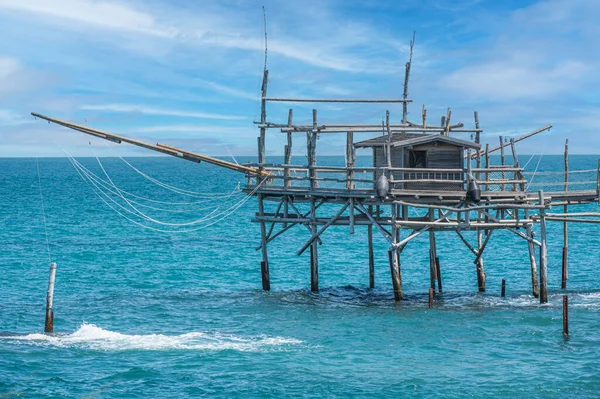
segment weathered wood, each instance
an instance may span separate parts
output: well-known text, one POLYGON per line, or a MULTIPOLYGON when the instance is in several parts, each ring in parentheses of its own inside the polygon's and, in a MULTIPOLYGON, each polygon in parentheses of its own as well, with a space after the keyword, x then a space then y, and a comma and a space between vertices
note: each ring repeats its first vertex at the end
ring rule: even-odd
MULTIPOLYGON (((297 253, 297 255, 301 255, 317 238, 319 238, 322 233, 329 227, 336 222, 336 221, 344 212, 351 204, 352 198, 346 202, 334 216, 325 224, 321 228, 317 233, 315 228, 315 231, 311 237, 301 248, 297 253)), ((316 218, 312 217, 314 216, 312 210, 314 206, 314 201, 311 201, 311 228, 316 225, 316 218)))
MULTIPOLYGON (((552 128, 552 125, 547 125, 547 126, 526 134, 515 139, 514 140, 515 144, 516 143, 523 140, 528 138, 552 128)), ((510 144, 508 143, 502 143, 502 145, 497 146, 487 150, 490 153, 494 152, 498 150, 502 147, 508 146, 510 144)), ((473 154, 472 157, 474 157, 478 154, 473 154)), ((482 152, 483 154, 483 151, 479 151, 482 152)))
POLYGON ((47 333, 52 333, 54 325, 53 300, 54 290, 56 270, 56 263, 50 263, 50 270, 48 288, 46 302, 45 325, 44 331, 47 333))
MULTIPOLYGON (((562 262, 562 270, 561 289, 567 289, 568 269, 568 248, 569 244, 568 233, 568 221, 565 220, 563 224, 563 239, 562 262)), ((568 191, 569 175, 568 152, 568 138, 565 142, 564 159, 564 192, 568 191)), ((568 212, 568 205, 564 205, 563 211, 566 215, 568 212)))
MULTIPOLYGON (((429 246, 430 280, 430 288, 435 289, 436 285, 437 270, 436 269, 436 249, 435 234, 433 230, 429 230, 429 246)), ((430 223, 434 221, 434 210, 430 209, 428 213, 430 223)))
POLYGON ((353 131, 347 132, 346 149, 346 163, 347 173, 346 189, 355 189, 354 176, 354 172, 353 168, 355 167, 355 150, 353 144, 353 131))
MULTIPOLYGON (((503 168, 505 165, 504 144, 502 136, 499 136, 500 145, 500 149, 501 165, 503 168)), ((505 186, 502 183, 500 186, 500 190, 503 191, 504 191, 505 186)), ((505 172, 502 172, 502 180, 504 180, 506 179, 505 172)))
MULTIPOLYGON (((267 244, 266 223, 263 221, 260 222, 261 238, 261 245, 262 255, 261 270, 262 286, 263 290, 268 291, 270 290, 270 283, 269 264, 268 259, 267 244)), ((259 215, 264 218, 264 206, 263 195, 259 194, 257 197, 259 215)))
MULTIPOLYGON (((485 150, 484 155, 485 153, 485 157, 486 169, 490 169, 490 159, 489 152, 490 154, 489 148, 489 144, 486 144, 485 150)), ((488 181, 489 182, 490 178, 490 172, 486 173, 486 181, 488 181)), ((488 182, 485 186, 486 187, 486 191, 489 191, 490 187, 490 186, 488 182)))
POLYGON ((506 283, 505 279, 502 279, 501 282, 501 297, 505 297, 506 283))
POLYGON ((426 134, 427 124, 427 111, 424 104, 423 103, 422 112, 422 120, 423 130, 423 134, 426 134))
MULTIPOLYGON (((540 240, 541 244, 540 249, 540 275, 539 279, 540 287, 540 303, 547 303, 548 299, 547 286, 547 244, 546 246, 547 239, 546 234, 545 211, 544 209, 541 209, 539 214, 540 232, 540 240)), ((543 189, 538 192, 539 198, 540 205, 544 204, 543 189)))
MULTIPOLYGON (((530 224, 526 224, 526 228, 527 236, 531 238, 531 241, 528 241, 528 248, 530 263, 531 274, 532 288, 532 295, 537 298, 539 295, 539 290, 537 274, 537 269, 535 253, 535 247, 533 241, 533 232, 530 224)), ((529 210, 525 209, 525 218, 528 219, 529 217, 529 210)))
MULTIPOLYGON (((403 297, 402 288, 402 279, 400 261, 400 251, 398 247, 399 228, 394 225, 392 227, 392 233, 391 235, 392 245, 389 252, 391 273, 395 301, 397 302, 401 301, 403 297)), ((392 220, 396 220, 398 217, 397 210, 397 206, 391 205, 392 220)))
POLYGON ((202 161, 236 171, 236 172, 264 175, 268 175, 268 173, 262 172, 256 169, 234 163, 203 155, 184 150, 167 145, 159 143, 155 145, 149 144, 141 141, 83 126, 60 120, 35 113, 31 113, 31 115, 68 128, 103 139, 117 143, 124 142, 186 160, 198 163, 202 161))
MULTIPOLYGON (((284 165, 290 165, 292 161, 292 148, 293 140, 292 133, 287 132, 287 144, 285 147, 285 152, 284 165)), ((290 173, 290 169, 285 167, 284 172, 284 184, 287 188, 291 186, 290 173)), ((293 113, 293 109, 289 109, 288 116, 288 126, 292 126, 293 113)))
POLYGON ((433 288, 429 288, 428 303, 428 307, 431 309, 433 307, 435 291, 433 288))
POLYGON ((448 108, 445 123, 445 129, 444 134, 447 136, 449 136, 450 126, 451 112, 450 108, 448 108))
POLYGON ((569 325, 568 304, 568 295, 563 295, 563 334, 566 336, 570 335, 569 334, 569 325))
MULTIPOLYGON (((318 267, 318 246, 316 240, 312 240, 310 247, 311 248, 310 255, 311 288, 311 292, 318 292, 319 288, 318 267)), ((311 230, 313 236, 316 236, 317 227, 316 222, 316 214, 315 201, 311 198, 310 204, 311 210, 311 222, 310 226, 311 230)))
MULTIPOLYGON (((374 261, 373 236, 373 228, 372 224, 369 224, 367 234, 368 232, 368 250, 369 272, 369 287, 374 289, 375 284, 374 261)), ((372 212, 372 206, 369 206, 369 212, 372 212)))
POLYGON ((438 287, 438 292, 441 293, 442 293, 442 281, 441 274, 439 257, 436 257, 436 267, 438 287))
MULTIPOLYGON (((510 139, 510 140, 512 156, 513 156, 513 163, 515 168, 520 169, 519 161, 517 156, 516 151, 515 143, 513 138, 510 139)), ((522 180, 523 178, 522 174, 520 170, 515 170, 513 176, 514 180, 522 180)), ((525 191, 525 182, 519 184, 519 187, 520 191, 525 191)), ((516 191, 516 186, 517 185, 513 184, 513 191, 516 191)))
POLYGON ((399 103, 412 102, 412 100, 406 99, 319 99, 297 98, 276 98, 270 97, 268 98, 263 98, 264 101, 271 102, 292 102, 301 103, 305 102, 314 103, 399 103))

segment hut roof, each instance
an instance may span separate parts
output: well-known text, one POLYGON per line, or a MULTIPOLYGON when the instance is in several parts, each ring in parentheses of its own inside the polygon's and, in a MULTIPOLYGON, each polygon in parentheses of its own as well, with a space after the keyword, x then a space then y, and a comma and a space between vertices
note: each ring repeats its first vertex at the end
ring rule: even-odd
MULTIPOLYGON (((439 134, 425 134, 403 133, 393 133, 390 139, 392 147, 405 147, 423 144, 433 142, 442 142, 461 147, 479 149, 480 145, 471 141, 462 140, 452 137, 439 134)), ((387 145, 388 138, 387 134, 353 144, 357 148, 362 148, 383 146, 387 145)))

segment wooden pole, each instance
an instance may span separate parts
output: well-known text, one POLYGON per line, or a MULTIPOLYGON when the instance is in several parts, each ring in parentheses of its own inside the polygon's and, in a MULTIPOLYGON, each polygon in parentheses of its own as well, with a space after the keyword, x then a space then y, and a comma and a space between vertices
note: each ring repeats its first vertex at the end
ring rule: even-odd
POLYGON ((50 263, 50 271, 48 287, 46 302, 45 329, 44 331, 47 333, 53 333, 53 323, 54 319, 53 306, 53 298, 55 281, 56 269, 56 263, 50 263))
POLYGON ((435 294, 434 293, 435 290, 433 288, 429 288, 429 294, 428 303, 428 307, 431 309, 433 307, 434 297, 435 294))
POLYGON ((423 103, 422 114, 422 119, 423 129, 423 134, 426 134, 427 125, 426 120, 427 122, 427 111, 424 104, 423 103))
POLYGON ((563 295, 563 334, 566 336, 570 335, 569 334, 569 326, 568 305, 568 295, 563 295))
MULTIPOLYGON (((501 165, 504 166, 505 166, 504 146, 503 137, 499 135, 500 147, 501 165)), ((501 184, 500 186, 500 190, 503 191, 505 187, 504 184, 501 184)), ((502 180, 505 180, 505 173, 503 170, 502 175, 502 180)))
POLYGON ((316 144, 318 136, 317 115, 317 110, 313 108, 313 130, 310 137, 311 143, 310 148, 310 152, 309 161, 311 169, 309 170, 309 174, 311 177, 311 188, 319 188, 318 176, 317 172, 314 168, 316 167, 316 144))
MULTIPOLYGON (((402 279, 400 266, 399 249, 397 246, 398 242, 399 230, 396 223, 392 223, 392 245, 389 251, 391 274, 394 293, 394 298, 396 302, 400 302, 403 298, 402 287, 402 279)), ((397 206, 391 204, 392 220, 394 222, 398 219, 397 210, 397 206)))
POLYGON ((355 164, 355 151, 353 145, 353 131, 347 132, 346 149, 346 165, 348 169, 347 173, 346 188, 348 189, 352 189, 355 187, 354 178, 354 171, 349 168, 354 168, 355 164))
POLYGON ((501 297, 505 297, 505 293, 506 283, 505 279, 502 279, 501 282, 501 297))
POLYGON ((441 274, 439 257, 436 257, 436 269, 437 273, 438 291, 440 293, 442 293, 442 283, 441 274))
MULTIPOLYGON (((530 224, 526 224, 526 229, 527 237, 531 239, 531 240, 528 240, 528 248, 530 263, 531 270, 532 288, 532 293, 535 298, 539 297, 539 290, 537 274, 537 269, 535 253, 535 247, 533 242, 531 241, 533 238, 533 232, 530 224)), ((525 219, 529 219, 529 210, 525 208, 525 219)))
MULTIPOLYGON (((373 238, 373 228, 372 224, 368 224, 368 245, 369 267, 369 287, 373 289, 375 285, 374 266, 374 261, 373 238)), ((368 209, 369 212, 372 213, 373 208, 371 204, 368 209)))
MULTIPOLYGON (((490 167, 489 145, 490 144, 486 144, 485 151, 485 155, 486 169, 489 169, 490 167)), ((490 178, 490 171, 486 172, 486 181, 489 182, 490 178)), ((490 185, 488 184, 490 183, 486 184, 486 191, 489 191, 490 189, 490 185)))
MULTIPOLYGON (((286 188, 291 186, 290 174, 290 170, 289 165, 291 164, 292 152, 292 133, 288 131, 287 136, 287 144, 285 148, 285 156, 284 163, 287 167, 284 171, 284 184, 286 188)), ((293 109, 289 109, 288 118, 288 126, 292 127, 293 113, 293 109)), ((285 205, 287 209, 287 201, 285 205)))
MULTIPOLYGON (((547 303, 548 299, 547 288, 547 257, 546 234, 545 209, 540 209, 539 217, 540 223, 540 243, 541 241, 540 250, 540 275, 539 279, 540 285, 540 303, 547 303)), ((539 196, 539 204, 544 206, 543 190, 539 190, 538 194, 539 196)))
MULTIPOLYGON (((261 241, 262 259, 261 266, 262 288, 266 291, 270 291, 270 278, 268 256, 267 247, 266 224, 264 221, 260 221, 261 237, 261 241)), ((258 193, 257 197, 259 214, 262 217, 264 217, 264 208, 263 195, 258 193)))
MULTIPOLYGON (((436 252, 435 233, 431 228, 428 233, 429 233, 429 241, 430 249, 429 247, 430 263, 430 288, 435 290, 436 286, 437 269, 436 264, 436 252)), ((434 221, 434 209, 429 209, 429 221, 432 222, 434 221)))
MULTIPOLYGON (((313 240, 310 247, 310 254, 311 288, 311 292, 319 292, 318 266, 318 240, 313 240)), ((311 198, 310 204, 311 208, 311 220, 310 224, 312 235, 315 236, 317 232, 316 215, 316 211, 314 198, 311 198)))
MULTIPOLYGON (((568 222, 564 220, 563 229, 563 240, 562 263, 562 274, 561 289, 567 289, 568 269, 568 246, 569 242, 568 237, 568 222)), ((569 168, 568 163, 568 140, 567 138, 565 143, 564 160, 564 166, 565 170, 564 177, 564 192, 568 191, 569 168)), ((563 211, 566 215, 568 212, 568 206, 565 203, 563 211)))

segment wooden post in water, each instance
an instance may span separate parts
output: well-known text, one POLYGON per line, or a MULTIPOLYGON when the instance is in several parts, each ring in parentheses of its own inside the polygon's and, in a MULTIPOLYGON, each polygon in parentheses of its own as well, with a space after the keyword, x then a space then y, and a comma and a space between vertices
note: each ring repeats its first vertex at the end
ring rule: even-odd
POLYGON ((45 327, 44 331, 47 333, 53 333, 53 323, 54 319, 53 306, 53 298, 55 281, 56 269, 56 263, 50 263, 50 271, 46 303, 45 327))
POLYGON ((431 308, 433 307, 434 298, 434 294, 435 290, 433 288, 429 288, 429 294, 428 303, 428 307, 431 308))
POLYGON ((505 293, 506 283, 505 279, 502 279, 501 282, 501 297, 505 297, 505 293))
POLYGON ((440 293, 442 293, 442 281, 441 277, 440 264, 439 257, 436 257, 436 269, 437 273, 438 291, 440 293))
MULTIPOLYGON (((546 234, 545 209, 541 208, 539 216, 540 220, 540 240, 541 244, 540 249, 540 276, 539 280, 540 286, 540 303, 547 303, 548 300, 547 295, 547 257, 546 234)), ((545 205, 543 195, 543 190, 539 190, 539 204, 543 206, 545 205)))
MULTIPOLYGON (((312 241, 310 248, 310 258, 311 286, 311 292, 319 292, 318 266, 318 242, 316 239, 312 241)), ((311 232, 313 236, 316 236, 317 231, 316 218, 316 214, 315 201, 312 197, 310 201, 311 213, 311 223, 310 221, 311 232)))
MULTIPOLYGON (((261 236, 261 243, 262 259, 261 266, 262 288, 266 291, 270 291, 270 278, 268 258, 267 245, 267 241, 266 226, 265 222, 261 220, 260 224, 261 236)), ((263 195, 258 193, 257 198, 260 218, 264 218, 264 208, 263 195)))
MULTIPOLYGON (((568 223, 565 219, 563 226, 563 239, 564 241, 562 255, 562 272, 561 289, 567 289, 568 269, 568 223)), ((568 175, 569 171, 568 160, 568 140, 567 138, 565 143, 564 160, 564 192, 568 191, 568 175)), ((565 204, 563 210, 564 214, 568 213, 568 205, 565 204)))
MULTIPOLYGON (((530 240, 533 240, 533 232, 530 224, 528 222, 526 225, 526 234, 528 238, 528 248, 530 263, 531 270, 532 288, 532 293, 535 298, 539 297, 539 291, 537 273, 537 269, 535 253, 535 248, 534 243, 530 240)), ((525 219, 529 220, 529 210, 525 208, 525 219)))
POLYGON ((400 265, 400 255, 399 248, 395 245, 398 244, 399 229, 396 223, 398 218, 397 211, 397 206, 392 204, 391 206, 392 218, 392 241, 393 243, 389 251, 391 274, 395 301, 399 302, 403 299, 402 286, 402 281, 400 265))
POLYGON ((570 335, 569 334, 569 329, 568 302, 568 295, 563 295, 563 334, 566 336, 570 335))
MULTIPOLYGON (((436 260, 437 256, 436 251, 435 235, 434 231, 430 227, 429 232, 429 239, 430 271, 430 287, 435 291, 436 285, 437 269, 436 264, 436 260)), ((432 222, 434 221, 434 209, 429 209, 429 221, 432 222)))
MULTIPOLYGON (((373 228, 372 224, 368 224, 368 246, 369 268, 369 287, 373 289, 375 285, 374 266, 374 262, 373 239, 373 228)), ((368 208, 369 213, 373 214, 372 213, 373 208, 371 204, 368 208)))

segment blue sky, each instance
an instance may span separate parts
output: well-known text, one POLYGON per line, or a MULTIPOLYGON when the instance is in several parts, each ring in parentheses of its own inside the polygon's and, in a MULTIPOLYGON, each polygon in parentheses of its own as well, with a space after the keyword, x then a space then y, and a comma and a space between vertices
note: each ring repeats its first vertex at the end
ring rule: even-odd
MULTIPOLYGON (((426 105, 431 124, 452 107, 452 121, 473 125, 473 110, 478 110, 486 142, 497 144, 499 135, 517 136, 551 123, 554 129, 518 145, 520 154, 561 153, 565 138, 569 136, 571 153, 600 154, 599 66, 600 2, 594 0, 494 1, 467 1, 417 0, 396 1, 346 0, 297 1, 21 0, 0 0, 0 156, 62 156, 62 146, 74 155, 91 156, 88 136, 42 122, 28 115, 32 111, 152 142, 161 142, 212 155, 255 155, 258 131, 252 121, 259 119, 259 92, 264 56, 262 5, 267 9, 270 77, 269 96, 345 97, 400 98, 409 42, 414 30, 417 34, 410 88, 409 120, 420 121, 422 104, 426 105)), ((320 122, 380 123, 385 114, 386 105, 354 106, 318 106, 320 122)), ((319 154, 343 154, 344 136, 329 136, 319 139, 319 154)), ((151 155, 146 151, 125 145, 112 148, 98 144, 96 150, 105 155, 151 155)), ((284 136, 274 131, 267 139, 268 154, 283 154, 284 136)), ((276 122, 287 121, 287 103, 269 107, 269 120, 276 122)), ((310 122, 312 105, 294 105, 295 122, 310 122)), ((399 107, 389 105, 393 123, 402 119, 399 107)), ((304 138, 295 145, 296 155, 305 150, 304 138)))

